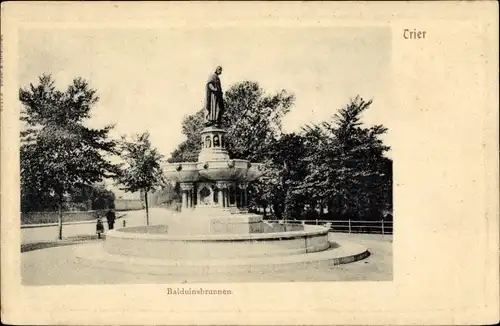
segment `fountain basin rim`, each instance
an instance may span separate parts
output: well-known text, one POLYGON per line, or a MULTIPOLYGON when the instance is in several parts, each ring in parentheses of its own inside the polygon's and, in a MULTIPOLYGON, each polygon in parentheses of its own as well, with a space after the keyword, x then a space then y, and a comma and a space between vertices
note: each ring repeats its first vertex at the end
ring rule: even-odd
MULTIPOLYGON (((231 267, 246 266, 250 267, 265 266, 295 266, 298 268, 304 268, 302 264, 307 263, 323 262, 329 265, 333 263, 334 265, 350 263, 363 259, 370 255, 370 251, 367 247, 351 241, 330 241, 331 247, 327 250, 311 253, 307 253, 295 255, 289 255, 277 260, 275 256, 269 257, 252 257, 221 259, 200 259, 170 260, 161 258, 143 257, 134 257, 134 260, 130 260, 129 257, 111 254, 104 251, 97 250, 99 244, 92 243, 79 246, 74 249, 77 253, 77 258, 97 262, 99 267, 106 263, 122 263, 123 267, 132 266, 147 267, 156 266, 161 267, 165 273, 171 273, 174 268, 189 267, 194 267, 196 273, 200 268, 219 267, 217 266, 231 267)), ((182 275, 185 275, 186 270, 181 269, 182 275)))
POLYGON ((249 163, 253 165, 260 165, 258 164, 264 165, 264 163, 254 162, 248 161, 250 160, 240 159, 235 159, 229 158, 231 159, 220 161, 222 160, 204 160, 193 162, 182 162, 168 163, 164 163, 162 164, 162 168, 176 168, 181 165, 182 166, 190 167, 193 169, 190 171, 195 171, 197 166, 197 165, 207 163, 226 163, 230 161, 234 161, 236 163, 249 163))
POLYGON ((170 241, 187 241, 206 242, 243 241, 262 241, 288 239, 293 239, 327 234, 329 231, 328 227, 305 225, 306 229, 298 231, 272 232, 268 233, 257 233, 235 234, 228 233, 214 234, 184 235, 155 234, 151 233, 136 233, 119 231, 124 229, 141 228, 146 228, 144 227, 131 227, 113 230, 106 232, 106 237, 110 237, 126 239, 132 239, 170 241))

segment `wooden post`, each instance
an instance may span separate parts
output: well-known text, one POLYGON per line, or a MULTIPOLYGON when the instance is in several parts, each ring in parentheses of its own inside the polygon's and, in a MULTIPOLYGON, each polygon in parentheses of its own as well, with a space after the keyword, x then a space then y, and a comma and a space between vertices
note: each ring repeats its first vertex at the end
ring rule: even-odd
POLYGON ((384 220, 381 220, 382 228, 382 235, 384 235, 384 220))
POLYGON ((318 225, 318 219, 316 219, 316 225, 318 225))
POLYGON ((349 233, 351 233, 351 220, 349 219, 348 221, 349 233))

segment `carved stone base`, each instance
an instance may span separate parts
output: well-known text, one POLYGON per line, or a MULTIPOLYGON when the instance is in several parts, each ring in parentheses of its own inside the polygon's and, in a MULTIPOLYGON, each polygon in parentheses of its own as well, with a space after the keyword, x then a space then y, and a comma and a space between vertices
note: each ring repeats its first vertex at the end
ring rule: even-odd
POLYGON ((227 210, 216 207, 207 206, 202 208, 197 208, 191 211, 179 214, 169 219, 166 223, 168 226, 168 234, 174 235, 221 234, 239 234, 262 233, 264 227, 261 215, 251 214, 234 214, 227 210))
POLYGON ((199 155, 198 162, 213 161, 228 161, 229 157, 228 153, 226 149, 226 131, 222 129, 213 127, 206 127, 201 133, 201 150, 199 155))

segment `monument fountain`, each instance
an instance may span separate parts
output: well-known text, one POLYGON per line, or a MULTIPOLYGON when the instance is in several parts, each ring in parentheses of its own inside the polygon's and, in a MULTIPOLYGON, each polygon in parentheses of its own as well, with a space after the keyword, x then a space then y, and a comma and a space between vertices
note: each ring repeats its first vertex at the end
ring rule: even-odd
POLYGON ((172 216, 166 214, 161 225, 126 227, 108 231, 103 245, 108 257, 104 260, 119 262, 121 257, 134 257, 135 264, 143 259, 143 265, 168 266, 170 274, 174 267, 185 273, 187 266, 195 270, 211 268, 221 269, 240 268, 270 267, 274 270, 279 267, 315 262, 329 265, 352 262, 367 257, 369 253, 367 249, 356 244, 348 243, 341 244, 329 241, 329 228, 324 226, 299 224, 269 223, 263 220, 261 215, 247 212, 248 200, 247 189, 248 185, 266 173, 263 164, 251 162, 243 159, 233 159, 228 156, 226 132, 221 123, 224 112, 224 104, 219 77, 223 69, 219 66, 206 84, 205 113, 205 126, 201 133, 201 149, 197 162, 170 163, 163 166, 164 177, 169 181, 179 183, 182 194, 182 212, 172 216))

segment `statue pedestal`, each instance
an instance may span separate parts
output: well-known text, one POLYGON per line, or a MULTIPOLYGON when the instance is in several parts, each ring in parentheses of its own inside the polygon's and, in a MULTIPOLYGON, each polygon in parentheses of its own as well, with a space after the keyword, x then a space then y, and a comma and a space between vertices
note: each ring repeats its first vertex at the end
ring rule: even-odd
POLYGON ((169 235, 188 235, 211 234, 239 234, 262 233, 264 227, 261 216, 256 214, 235 214, 219 207, 212 207, 208 206, 201 208, 197 208, 191 211, 185 212, 169 218, 167 222, 169 235))
POLYGON ((226 131, 222 129, 214 127, 206 127, 201 133, 201 141, 202 147, 199 155, 198 162, 215 161, 228 161, 229 157, 228 153, 226 149, 226 138, 225 140, 226 131))
POLYGON ((233 216, 227 217, 218 217, 210 219, 210 232, 216 234, 240 234, 259 233, 263 233, 263 226, 262 217, 258 215, 246 215, 230 214, 233 216))
POLYGON ((182 194, 182 207, 185 212, 190 208, 190 213, 195 206, 198 210, 206 208, 205 206, 215 206, 219 209, 215 216, 219 217, 223 210, 238 214, 242 212, 238 209, 247 207, 248 203, 247 185, 249 181, 254 181, 259 174, 258 168, 260 165, 253 166, 248 160, 230 159, 226 146, 226 130, 209 125, 200 134, 202 147, 197 162, 186 162, 166 164, 163 169, 166 179, 180 183, 182 194))

